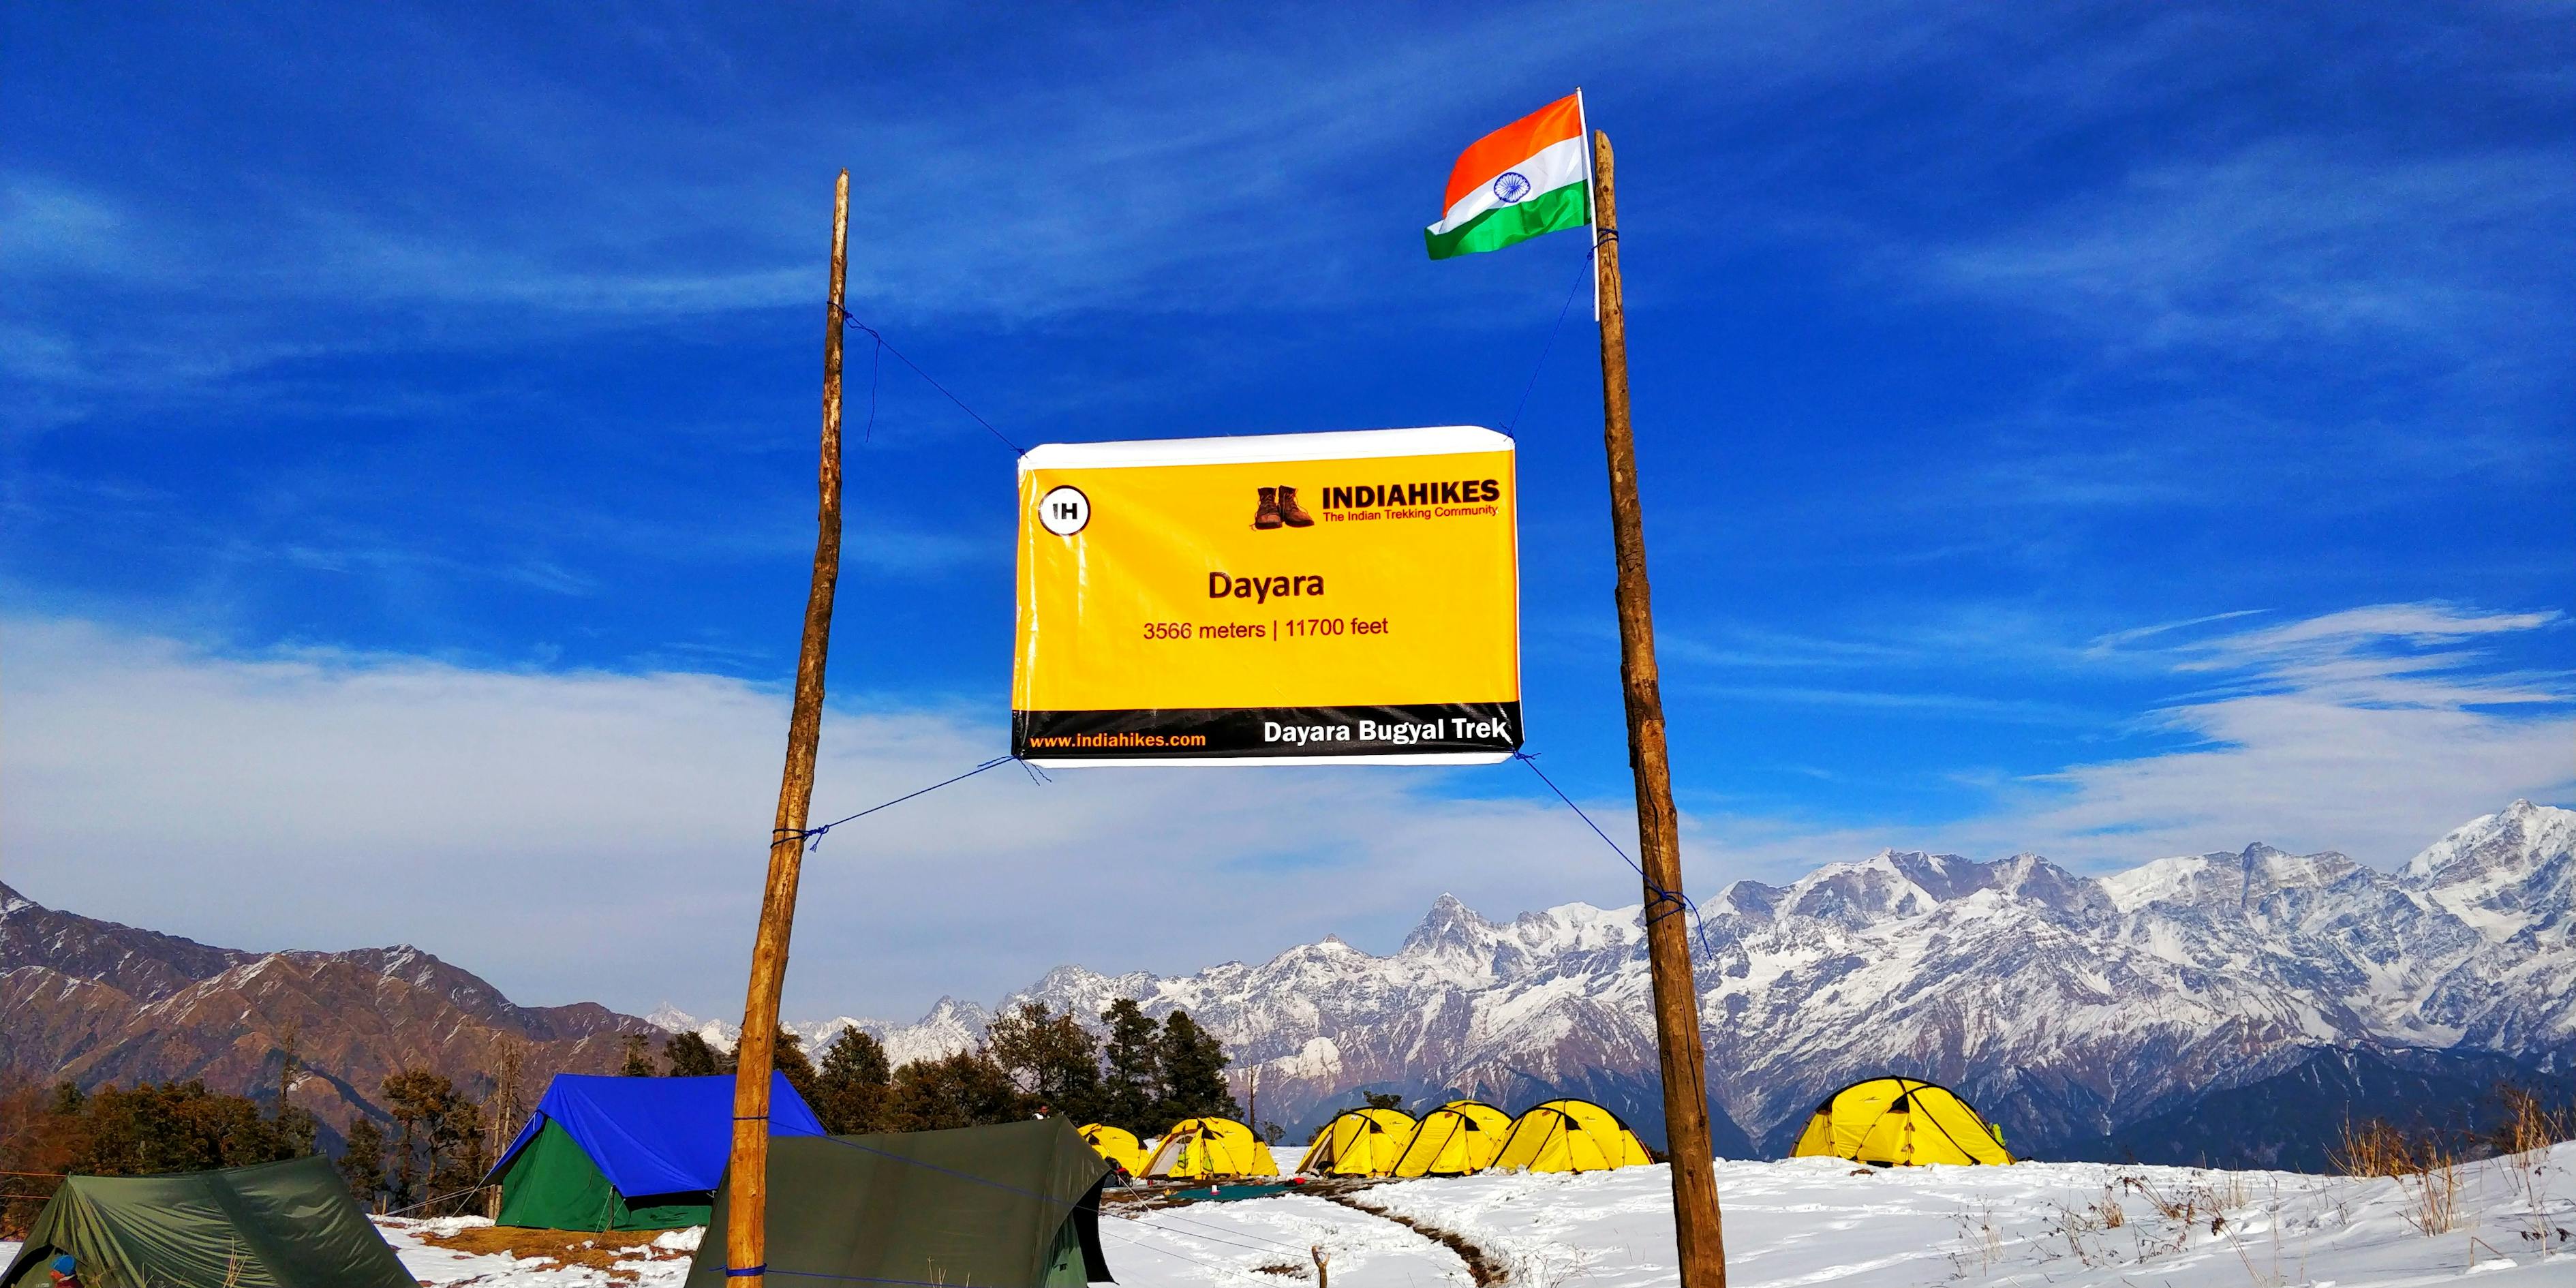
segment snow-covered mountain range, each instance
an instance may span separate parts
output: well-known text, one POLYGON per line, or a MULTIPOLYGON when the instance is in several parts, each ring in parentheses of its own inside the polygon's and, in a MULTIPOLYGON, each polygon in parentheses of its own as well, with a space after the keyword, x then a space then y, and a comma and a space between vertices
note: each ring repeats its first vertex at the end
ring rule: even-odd
MULTIPOLYGON (((2035 1150, 2096 1150, 2217 1094, 2290 1077, 2312 1099, 2316 1082, 2398 1076, 2380 1052, 2411 1058, 2403 1077, 2446 1096, 2499 1070, 2565 1067, 2576 1042, 2576 811, 2521 802, 2457 828, 2393 874, 2333 853, 2293 855, 2268 847, 2168 858, 2104 877, 2077 876, 2028 853, 1992 863, 1900 850, 1822 868, 1783 888, 1739 881, 1706 900, 1695 956, 1715 1104, 1743 1136, 1718 1128, 1722 1149, 1776 1152, 1823 1094, 1856 1077, 1898 1070, 1958 1086, 2035 1150)), ((1661 1130, 1640 909, 1566 905, 1496 924, 1445 895, 1395 953, 1377 957, 1330 937, 1256 964, 1233 962, 1174 978, 1060 967, 1001 1006, 1032 1000, 1093 1017, 1114 997, 1137 997, 1153 1015, 1181 1007, 1227 1040, 1244 1091, 1257 1073, 1260 1117, 1298 1127, 1366 1090, 1472 1095, 1511 1105, 1559 1092, 1598 1097, 1653 1136, 1661 1130)), ((817 1047, 854 1022, 879 1035, 897 1061, 971 1046, 992 1012, 947 998, 919 1023, 898 1026, 845 1018, 797 1027, 817 1047)), ((663 1009, 650 1019, 729 1042, 731 1030, 663 1009)))

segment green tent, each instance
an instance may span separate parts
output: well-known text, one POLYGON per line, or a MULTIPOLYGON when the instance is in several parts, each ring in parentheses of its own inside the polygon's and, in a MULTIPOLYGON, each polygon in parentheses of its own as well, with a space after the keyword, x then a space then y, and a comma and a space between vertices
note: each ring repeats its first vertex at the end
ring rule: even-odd
MULTIPOLYGON (((845 1137, 773 1137, 769 1152, 766 1269, 782 1281, 941 1284, 990 1288, 1070 1288, 1111 1279, 1099 1241, 1098 1203, 1110 1167, 1064 1119, 1043 1119, 985 1127, 845 1137)), ((728 1195, 717 1187, 712 1219, 686 1279, 686 1288, 725 1288, 728 1195)))
MULTIPOLYGON (((734 1076, 654 1078, 562 1074, 556 1076, 517 1137, 486 1178, 503 1189, 497 1224, 581 1231, 640 1231, 703 1225, 708 1219, 711 1194, 731 1154, 734 1076)), ((821 1136, 824 1129, 782 1074, 772 1071, 772 1134, 821 1136)))
POLYGON ((17 1256, 0 1277, 0 1288, 44 1288, 52 1260, 68 1252, 86 1288, 417 1288, 417 1283, 359 1208, 330 1160, 318 1156, 221 1170, 142 1177, 69 1176, 39 1214, 17 1256))

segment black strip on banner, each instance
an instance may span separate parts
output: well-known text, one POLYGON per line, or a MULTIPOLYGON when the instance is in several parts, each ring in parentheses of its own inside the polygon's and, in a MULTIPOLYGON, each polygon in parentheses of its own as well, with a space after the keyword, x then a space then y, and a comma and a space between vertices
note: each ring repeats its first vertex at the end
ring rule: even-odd
POLYGON ((1035 760, 1116 759, 1122 760, 1509 753, 1522 745, 1519 701, 1510 702, 1271 708, 1014 711, 1014 756, 1035 760))

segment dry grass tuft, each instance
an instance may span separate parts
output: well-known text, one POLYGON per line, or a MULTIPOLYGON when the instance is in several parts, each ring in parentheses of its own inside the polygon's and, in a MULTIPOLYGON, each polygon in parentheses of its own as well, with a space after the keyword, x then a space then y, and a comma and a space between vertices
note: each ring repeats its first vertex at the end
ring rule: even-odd
POLYGON ((2554 1108, 2535 1093, 2523 1087, 2508 1085, 2498 1088, 2497 1094, 2505 1109, 2502 1123, 2494 1138, 2500 1153, 2518 1157, 2539 1153, 2560 1142, 2576 1138, 2576 1109, 2554 1108))
POLYGON ((2525 1221, 2519 1237, 2548 1253, 2554 1239, 2562 1249, 2568 1240, 2568 1232, 2555 1226, 2548 1213, 2550 1178, 2549 1148, 2560 1141, 2576 1137, 2576 1111, 2550 1106, 2529 1089, 2508 1085, 2497 1090, 2506 1112, 2493 1141, 2506 1160, 2510 1181, 2524 1208, 2525 1221))
POLYGON ((2346 1123, 2339 1146, 2330 1152, 2330 1161, 2346 1175, 2396 1178, 2409 1198, 2407 1220, 2426 1236, 2448 1234, 2458 1227, 2461 1149, 2434 1130, 2411 1134, 2381 1120, 2374 1119, 2358 1124, 2346 1123))
POLYGON ((2417 1173, 2414 1143, 2404 1132, 2383 1120, 2369 1119, 2357 1125, 2347 1120, 2343 1127, 2338 1144, 2328 1150, 2329 1160, 2335 1170, 2345 1175, 2367 1177, 2398 1177, 2417 1173))
POLYGON ((651 1247, 650 1232, 578 1232, 494 1226, 469 1226, 447 1235, 420 1230, 415 1236, 423 1243, 453 1251, 477 1255, 503 1254, 519 1258, 544 1258, 569 1266, 580 1266, 607 1273, 612 1283, 627 1284, 637 1281, 633 1271, 616 1271, 615 1262, 685 1258, 689 1255, 651 1247))

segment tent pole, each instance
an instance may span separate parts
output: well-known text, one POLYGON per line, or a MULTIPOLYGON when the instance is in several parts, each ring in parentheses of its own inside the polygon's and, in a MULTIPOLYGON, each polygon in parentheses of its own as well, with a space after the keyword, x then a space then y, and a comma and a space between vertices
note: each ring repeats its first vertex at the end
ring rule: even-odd
POLYGON ((841 400, 849 175, 844 169, 836 182, 831 244, 820 440, 818 537, 797 669, 786 757, 736 1059, 737 1063, 726 1236, 727 1288, 763 1288, 766 1250, 766 1188, 773 1051, 813 787, 825 688, 825 672, 842 537, 841 400))
POLYGON ((1672 797, 1631 424, 1611 151, 1606 134, 1595 131, 1592 140, 1605 430, 1617 571, 1615 598, 1620 630, 1623 682, 1645 888, 1644 906, 1678 1244, 1681 1288, 1724 1288, 1725 1266, 1707 1109, 1704 1054, 1682 894, 1677 814, 1672 797))

